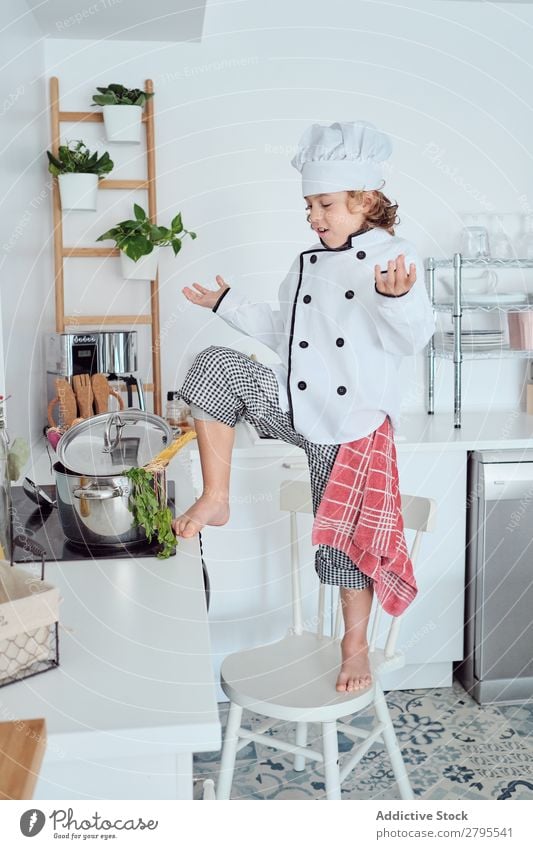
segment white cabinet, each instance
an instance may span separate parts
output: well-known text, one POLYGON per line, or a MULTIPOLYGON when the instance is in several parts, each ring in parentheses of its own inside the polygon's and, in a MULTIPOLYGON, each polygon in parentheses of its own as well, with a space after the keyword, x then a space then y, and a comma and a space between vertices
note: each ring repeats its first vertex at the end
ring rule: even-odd
MULTIPOLYGON (((289 516, 279 511, 279 490, 282 479, 307 479, 308 471, 283 468, 284 454, 267 458, 259 456, 242 458, 235 454, 230 489, 231 519, 224 527, 206 527, 202 532, 204 558, 209 572, 211 590, 209 618, 215 677, 218 682, 220 665, 225 656, 234 651, 273 641, 284 635, 291 621, 289 534, 289 516)), ((316 613, 319 583, 314 568, 314 551, 310 544, 311 516, 302 516, 298 518, 301 531, 301 560, 307 566, 302 577, 302 592, 304 615, 311 622, 316 613)), ((201 481, 198 459, 193 466, 194 481, 201 481)), ((221 702, 227 698, 219 687, 218 697, 221 702)), ((305 463, 305 456, 302 451, 300 463, 305 463)))
MULTIPOLYGON (((209 617, 215 677, 218 682, 220 664, 228 653, 279 639, 291 623, 290 594, 289 521, 279 510, 279 486, 283 479, 308 479, 304 453, 285 445, 253 446, 249 444, 234 451, 230 492, 231 519, 227 526, 205 528, 202 532, 204 555, 211 582, 211 604, 209 617), (293 465, 290 469, 284 467, 284 462, 293 465)), ((465 452, 418 452, 404 447, 398 454, 401 490, 407 493, 430 496, 436 499, 438 512, 436 532, 424 538, 416 577, 420 593, 405 613, 399 642, 407 657, 407 667, 387 677, 387 690, 451 685, 452 661, 462 658, 466 469, 465 452)), ((312 628, 315 620, 319 582, 314 569, 314 550, 310 543, 312 516, 299 516, 302 563, 306 565, 303 577, 304 614, 312 628)), ((201 475, 197 451, 192 451, 193 478, 198 495, 201 487, 201 475)), ((218 700, 227 699, 219 687, 218 700)), ((412 540, 411 532, 406 531, 408 546, 412 540)))
POLYGON ((99 760, 82 759, 49 764, 45 761, 35 788, 34 799, 43 800, 67 799, 71 800, 98 799, 143 800, 149 799, 170 800, 191 798, 192 788, 185 796, 179 782, 179 765, 177 756, 172 754, 158 756, 128 757, 99 760))
MULTIPOLYGON (((386 689, 407 689, 421 687, 450 686, 452 682, 452 660, 463 659, 464 589, 466 518, 466 451, 417 451, 405 447, 398 451, 398 463, 401 492, 431 497, 437 501, 436 529, 434 533, 424 535, 416 571, 416 578, 419 592, 403 617, 398 646, 405 652, 407 663, 404 669, 387 675, 386 689)), ((406 530, 407 544, 411 545, 414 533, 406 530)))

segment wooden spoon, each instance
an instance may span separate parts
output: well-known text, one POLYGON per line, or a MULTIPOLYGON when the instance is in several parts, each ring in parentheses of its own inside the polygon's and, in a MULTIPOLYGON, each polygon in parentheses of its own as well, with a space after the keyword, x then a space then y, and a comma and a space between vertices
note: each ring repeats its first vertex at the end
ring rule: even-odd
POLYGON ((66 427, 70 427, 78 415, 76 399, 69 381, 65 378, 56 378, 55 382, 57 395, 59 402, 60 417, 63 423, 66 427))
POLYGON ((103 374, 99 373, 93 375, 91 380, 94 397, 94 401, 97 414, 107 412, 109 408, 109 397, 112 396, 118 400, 120 410, 124 409, 124 402, 120 394, 113 389, 108 382, 107 377, 103 374))
POLYGON ((87 418, 93 416, 93 392, 90 375, 88 374, 73 375, 73 384, 78 404, 79 413, 82 418, 87 418))

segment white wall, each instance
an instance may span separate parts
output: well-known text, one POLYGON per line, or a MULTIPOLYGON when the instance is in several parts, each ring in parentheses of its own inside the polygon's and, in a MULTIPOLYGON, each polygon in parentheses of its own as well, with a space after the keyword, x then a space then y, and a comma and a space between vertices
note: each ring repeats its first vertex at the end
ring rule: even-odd
POLYGON ((2 5, 2 30, 0 34, 0 53, 2 60, 0 111, 1 130, 0 185, 2 233, 0 239, 0 289, 3 319, 3 348, 6 375, 5 390, 13 396, 7 403, 7 414, 10 437, 23 436, 31 442, 39 443, 45 421, 43 417, 45 396, 41 351, 41 334, 53 326, 53 304, 50 300, 53 286, 53 267, 51 247, 52 226, 50 192, 43 152, 48 144, 49 126, 46 104, 44 72, 44 45, 37 27, 24 1, 7 0, 2 5))
MULTIPOLYGON (((217 316, 189 305, 180 293, 183 285, 198 281, 213 286, 217 272, 255 299, 275 300, 278 286, 294 255, 314 241, 305 221, 299 176, 289 162, 301 133, 309 123, 366 118, 390 133, 395 147, 386 182, 389 196, 398 201, 401 223, 396 232, 414 241, 422 255, 447 256, 456 248, 462 212, 506 211, 512 233, 518 228, 519 214, 533 208, 533 172, 530 155, 532 70, 529 62, 533 9, 527 5, 410 0, 409 4, 334 0, 327 3, 248 0, 234 3, 208 3, 203 43, 94 42, 46 39, 45 77, 27 92, 19 112, 14 106, 8 113, 14 133, 29 124, 37 133, 14 138, 9 150, 18 188, 8 196, 8 219, 15 222, 48 180, 43 154, 48 142, 48 118, 40 113, 51 74, 59 77, 63 109, 87 109, 95 86, 118 80, 138 87, 150 76, 155 86, 159 218, 165 224, 181 209, 186 227, 199 233, 196 242, 186 241, 177 260, 167 251, 161 270, 163 389, 178 386, 195 352, 213 341, 257 352, 267 361, 274 356, 251 340, 233 333, 217 316)), ((50 198, 32 217, 32 246, 18 242, 18 284, 4 300, 4 327, 18 309, 29 337, 37 332, 45 298, 52 290, 50 198), (18 299, 29 279, 40 300, 18 299), (30 269, 39 256, 38 274, 30 269)), ((87 309, 94 304, 119 311, 143 310, 146 296, 144 284, 123 284, 112 261, 71 260, 67 273, 67 297, 72 309, 87 309)), ((464 365, 463 394, 465 407, 518 405, 526 363, 504 360, 464 365)), ((98 214, 80 213, 65 226, 65 241, 86 245, 130 210, 132 197, 116 192, 103 194, 98 214)), ((422 356, 403 362, 405 408, 424 409, 424 360, 422 356)), ((142 174, 144 152, 106 144, 119 166, 114 176, 142 174)), ((452 409, 451 363, 438 363, 437 409, 452 409)), ((37 75, 38 45, 30 50, 30 69, 14 71, 10 88, 37 75)), ((83 138, 104 148, 99 125, 83 128, 83 138)), ((6 345, 22 355, 22 339, 6 333, 6 345)), ((20 365, 8 352, 7 374, 19 377, 20 365)), ((28 47, 34 35, 28 22, 20 22, 28 47)), ((502 272, 501 289, 510 288, 510 272, 502 272)), ((80 129, 65 127, 71 137, 79 137, 80 129)), ((13 250, 3 262, 14 262, 13 250)))

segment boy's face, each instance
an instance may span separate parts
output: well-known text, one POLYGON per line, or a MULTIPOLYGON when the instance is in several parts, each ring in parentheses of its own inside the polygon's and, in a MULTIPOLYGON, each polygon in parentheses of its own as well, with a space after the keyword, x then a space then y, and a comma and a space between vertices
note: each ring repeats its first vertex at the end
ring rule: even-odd
POLYGON ((343 245, 350 234, 360 229, 364 224, 365 218, 362 205, 357 205, 351 200, 351 212, 347 205, 349 196, 347 191, 340 191, 331 193, 306 196, 305 199, 309 222, 312 228, 328 247, 335 248, 343 245))

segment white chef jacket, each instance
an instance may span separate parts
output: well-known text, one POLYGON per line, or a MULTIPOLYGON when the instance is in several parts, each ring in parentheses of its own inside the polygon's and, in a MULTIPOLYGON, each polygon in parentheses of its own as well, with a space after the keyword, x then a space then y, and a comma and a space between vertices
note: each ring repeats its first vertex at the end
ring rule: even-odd
POLYGON ((426 291, 423 263, 410 242, 377 227, 352 234, 342 247, 331 249, 321 241, 297 255, 279 289, 279 310, 266 303, 253 303, 232 287, 225 291, 212 310, 231 326, 263 343, 279 355, 281 364, 270 365, 278 380, 280 408, 289 411, 294 428, 311 442, 322 444, 340 444, 361 438, 376 429, 389 414, 394 429, 398 426, 400 402, 398 371, 402 356, 416 354, 427 344, 435 329, 434 313, 426 291), (375 288, 374 265, 378 263, 384 272, 390 259, 395 260, 400 253, 404 254, 407 273, 412 262, 416 265, 416 281, 408 292, 398 297, 384 295, 375 288))

